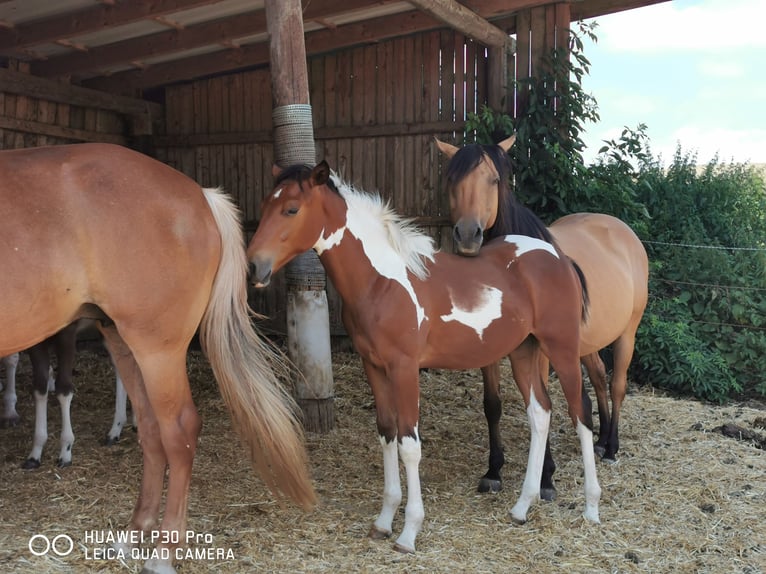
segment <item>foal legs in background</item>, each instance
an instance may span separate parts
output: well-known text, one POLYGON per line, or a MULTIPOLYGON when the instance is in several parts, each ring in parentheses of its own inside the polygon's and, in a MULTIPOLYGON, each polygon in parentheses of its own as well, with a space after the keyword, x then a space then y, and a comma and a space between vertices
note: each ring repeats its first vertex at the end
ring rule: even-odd
POLYGON ((3 396, 3 412, 0 418, 0 426, 5 427, 16 426, 20 420, 20 418, 16 410, 17 397, 16 390, 16 375, 19 359, 19 354, 15 353, 1 358, 5 368, 5 377, 6 383, 3 396))
POLYGON ((22 468, 33 469, 40 467, 42 451, 48 437, 47 426, 47 409, 50 369, 50 346, 54 345, 58 361, 57 375, 55 379, 55 392, 61 408, 61 420, 60 453, 57 462, 58 466, 65 467, 71 464, 71 452, 75 437, 72 429, 70 413, 73 394, 72 376, 77 328, 76 322, 65 328, 52 337, 28 349, 32 365, 35 402, 35 430, 32 449, 22 468))

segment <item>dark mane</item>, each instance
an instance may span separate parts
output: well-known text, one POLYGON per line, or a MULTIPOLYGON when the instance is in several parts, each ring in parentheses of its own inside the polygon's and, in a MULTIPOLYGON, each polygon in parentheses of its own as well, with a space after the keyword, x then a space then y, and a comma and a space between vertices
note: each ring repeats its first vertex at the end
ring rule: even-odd
POLYGON ((525 235, 541 239, 550 243, 554 243, 554 239, 543 222, 529 209, 521 204, 513 193, 510 187, 511 164, 507 153, 497 145, 491 145, 469 144, 464 146, 456 153, 448 164, 446 174, 449 185, 453 185, 460 181, 475 169, 485 156, 489 157, 499 174, 498 207, 497 217, 494 225, 486 230, 487 239, 510 234, 525 235))
MULTIPOLYGON (((313 169, 313 167, 307 164, 294 164, 284 169, 277 177, 274 184, 275 187, 288 180, 293 180, 302 183, 309 180, 313 169)), ((330 178, 326 183, 327 187, 336 192, 339 192, 332 178, 330 178)))

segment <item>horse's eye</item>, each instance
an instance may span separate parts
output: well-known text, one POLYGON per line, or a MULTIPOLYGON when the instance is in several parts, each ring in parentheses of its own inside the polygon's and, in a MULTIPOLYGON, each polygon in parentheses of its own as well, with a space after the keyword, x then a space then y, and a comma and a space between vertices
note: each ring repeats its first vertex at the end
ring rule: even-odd
POLYGON ((294 206, 288 208, 283 211, 283 214, 287 216, 295 216, 299 212, 299 208, 294 206))

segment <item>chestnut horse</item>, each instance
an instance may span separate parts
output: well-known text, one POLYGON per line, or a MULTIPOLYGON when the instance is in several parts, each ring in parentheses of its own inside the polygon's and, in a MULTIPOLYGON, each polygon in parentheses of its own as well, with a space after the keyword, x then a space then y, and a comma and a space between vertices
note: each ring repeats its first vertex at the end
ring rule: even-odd
POLYGON ((598 523, 599 486, 597 481, 591 430, 586 426, 580 398, 582 381, 578 357, 579 326, 585 311, 584 285, 574 266, 550 243, 514 234, 489 243, 478 257, 470 259, 435 251, 432 240, 392 212, 379 197, 357 191, 332 175, 326 161, 313 168, 293 165, 278 176, 274 191, 263 201, 261 221, 247 250, 256 287, 268 284, 272 275, 295 256, 313 247, 343 301, 342 320, 360 356, 376 402, 377 428, 383 449, 384 485, 382 509, 370 532, 372 538, 386 537, 392 533, 392 521, 402 497, 396 451, 405 466, 408 492, 404 526, 394 548, 412 553, 424 516, 418 468, 422 453, 418 425, 420 367, 463 369, 483 366, 512 355, 517 383, 525 401, 532 431, 527 472, 520 497, 510 513, 514 521, 525 522, 529 507, 539 496, 543 459, 550 418, 550 399, 538 373, 538 348, 543 350, 557 368, 582 449, 585 481, 585 518, 598 523))
MULTIPOLYGON (((606 461, 614 461, 619 447, 618 429, 620 410, 627 388, 627 373, 634 349, 635 334, 647 303, 648 291, 648 258, 641 241, 627 225, 618 219, 605 214, 579 213, 562 217, 546 229, 532 212, 519 203, 509 188, 510 162, 507 153, 516 138, 512 136, 495 146, 467 145, 461 148, 436 140, 438 148, 450 159, 446 172, 455 247, 458 254, 476 256, 484 240, 510 233, 517 233, 556 241, 562 250, 580 266, 588 284, 590 303, 588 320, 580 329, 580 356, 596 392, 600 422, 599 437, 594 449, 606 461), (611 384, 612 412, 610 416, 607 394, 606 369, 597 351, 613 343, 614 366, 611 384)), ((495 365, 484 368, 485 411, 490 431, 490 463, 483 490, 500 489, 500 473, 503 457, 499 434, 500 403, 499 388, 499 371, 495 365)), ((539 372, 546 374, 548 366, 544 361, 539 372)), ((547 475, 544 479, 552 489, 552 479, 547 475)), ((545 469, 555 469, 550 458, 545 469)))
MULTIPOLYGON (((0 301, 0 357, 31 347, 81 318, 95 319, 134 406, 143 453, 142 487, 129 524, 130 531, 161 530, 161 541, 177 540, 186 529, 187 505, 192 466, 201 423, 191 396, 186 366, 187 347, 199 326, 200 338, 224 398, 255 465, 267 486, 308 508, 316 499, 306 466, 306 454, 292 399, 280 383, 275 369, 285 368, 278 355, 254 330, 247 305, 245 248, 239 215, 232 201, 218 190, 204 189, 171 167, 123 147, 105 144, 81 144, 0 152, 0 202, 6 216, 0 232, 0 301), (169 471, 164 513, 158 525, 166 467, 169 471)), ((173 573, 173 544, 161 542, 144 566, 144 572, 173 573)))

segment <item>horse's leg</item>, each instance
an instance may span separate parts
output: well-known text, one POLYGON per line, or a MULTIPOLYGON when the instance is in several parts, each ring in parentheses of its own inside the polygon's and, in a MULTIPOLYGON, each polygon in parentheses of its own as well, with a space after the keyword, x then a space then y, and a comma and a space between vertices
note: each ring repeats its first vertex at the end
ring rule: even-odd
POLYGON ((392 384, 392 390, 397 416, 397 430, 399 445, 399 455, 405 468, 407 483, 407 501, 405 509, 405 521, 403 529, 394 546, 395 550, 404 553, 415 553, 415 539, 421 528, 424 518, 424 511, 419 474, 419 466, 421 458, 421 443, 418 429, 419 407, 419 373, 417 364, 402 358, 389 371, 389 378, 392 384))
POLYGON ((57 372, 55 380, 55 392, 60 405, 61 415, 60 453, 57 462, 59 467, 66 467, 71 465, 72 449, 75 437, 71 423, 71 405, 74 389, 72 380, 76 347, 77 324, 73 323, 59 332, 53 337, 57 358, 57 372))
POLYGON ((584 364, 596 394, 599 414, 599 437, 594 447, 596 454, 603 457, 606 450, 610 432, 611 420, 607 395, 607 376, 605 366, 598 353, 596 352, 581 358, 582 363, 584 364))
MULTIPOLYGON (((105 445, 109 446, 113 445, 119 441, 123 429, 127 421, 127 392, 118 372, 115 365, 115 411, 112 425, 107 434, 105 445)), ((112 363, 114 366, 114 359, 112 363)))
POLYGON ((4 408, 3 414, 0 420, 0 426, 5 427, 15 426, 20 422, 20 417, 16 410, 17 397, 16 388, 16 376, 19 360, 19 354, 16 353, 3 357, 6 371, 6 385, 3 396, 4 408))
MULTIPOLYGON (((169 467, 165 505, 160 530, 163 537, 175 532, 179 539, 186 529, 188 498, 192 468, 201 422, 192 398, 186 368, 186 345, 167 352, 135 353, 143 375, 145 389, 159 426, 159 434, 169 467)), ((157 549, 160 556, 167 550, 168 559, 150 559, 144 564, 143 573, 148 574, 162 574, 175 572, 172 566, 174 549, 178 544, 171 538, 158 542, 157 549)))
POLYGON ((502 479, 500 473, 501 469, 505 462, 499 424, 502 413, 502 405, 499 388, 500 382, 500 371, 499 362, 482 368, 484 394, 483 405, 488 427, 489 439, 489 465, 487 473, 479 480, 478 492, 499 492, 502 488, 502 479))
POLYGON ((633 355, 635 342, 635 329, 629 329, 613 343, 614 363, 611 385, 612 415, 610 421, 609 433, 603 458, 606 462, 616 462, 616 454, 619 449, 619 438, 618 431, 621 406, 626 394, 627 386, 627 373, 633 355))
MULTIPOLYGON (((557 491, 553 479, 556 469, 556 465, 552 455, 552 451, 550 445, 550 436, 547 436, 546 442, 540 486, 540 499, 547 501, 554 501, 557 497, 557 491)), ((541 377, 541 382, 547 390, 549 378, 549 359, 537 348, 536 353, 538 360, 538 367, 537 376, 541 377)), ((532 372, 529 376, 535 376, 532 372)))
POLYGON ((373 539, 381 539, 388 538, 392 532, 392 523, 402 498, 398 461, 396 415, 391 395, 391 386, 383 371, 363 360, 364 368, 375 400, 376 410, 376 423, 383 454, 384 474, 384 486, 381 511, 371 527, 368 536, 373 539))
POLYGON ((539 372, 539 349, 536 342, 530 338, 510 354, 514 377, 525 402, 530 428, 530 443, 527 468, 520 496, 510 513, 513 520, 520 524, 526 523, 528 508, 540 497, 542 475, 550 422, 551 402, 539 372))
POLYGON ((592 430, 586 426, 582 400, 582 377, 579 358, 576 351, 558 342, 551 349, 550 357, 556 371, 567 402, 570 416, 580 441, 583 460, 584 475, 585 508, 583 515, 586 519, 595 523, 600 523, 598 506, 601 494, 601 489, 598 483, 595 462, 592 430))
POLYGON ((131 351, 118 333, 114 325, 105 326, 101 325, 99 329, 104 337, 104 343, 108 350, 116 369, 130 397, 138 428, 138 441, 142 448, 143 458, 143 469, 140 493, 134 508, 130 522, 130 530, 144 532, 148 532, 156 527, 159 518, 165 472, 167 461, 160 438, 158 423, 147 396, 141 372, 131 351))
POLYGON ((47 411, 48 383, 50 368, 50 360, 48 347, 49 339, 31 347, 28 351, 32 367, 32 375, 35 404, 35 427, 32 450, 26 460, 21 466, 25 469, 35 469, 40 467, 43 448, 48 437, 47 426, 47 411))

